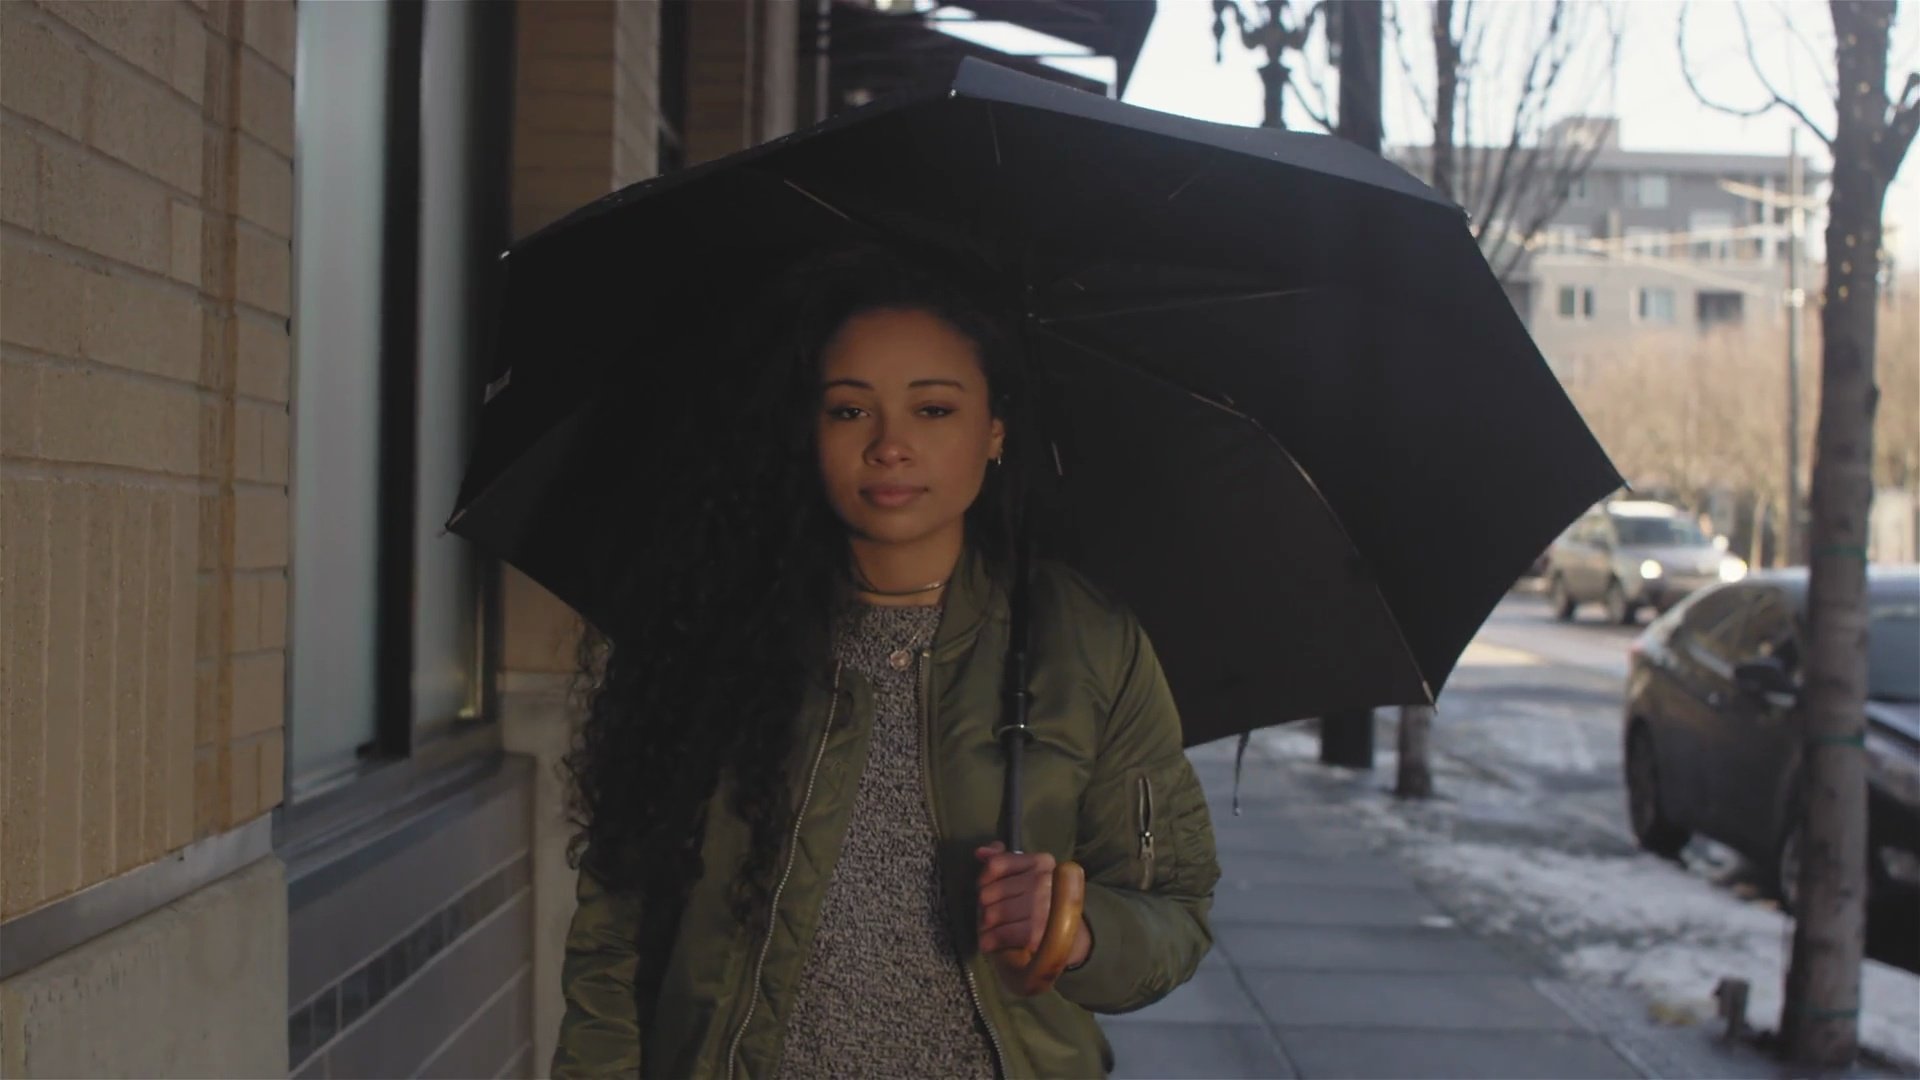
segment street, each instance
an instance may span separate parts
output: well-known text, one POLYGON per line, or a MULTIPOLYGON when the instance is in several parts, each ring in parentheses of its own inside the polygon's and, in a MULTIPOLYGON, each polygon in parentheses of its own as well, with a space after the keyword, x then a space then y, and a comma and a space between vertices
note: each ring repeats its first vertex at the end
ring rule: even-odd
MULTIPOLYGON (((1640 628, 1605 625, 1595 610, 1571 625, 1558 622, 1537 596, 1516 593, 1492 615, 1441 696, 1432 736, 1437 798, 1427 804, 1399 802, 1390 795, 1395 766, 1392 710, 1381 710, 1379 767, 1368 777, 1319 767, 1316 736, 1306 727, 1268 729, 1255 742, 1296 781, 1320 785, 1372 826, 1430 896, 1465 926, 1545 961, 1549 968, 1592 984, 1631 987, 1674 1024, 1696 1023, 1713 1016, 1712 990, 1721 977, 1747 978, 1753 989, 1749 1018, 1759 1028, 1775 1023, 1792 924, 1758 886, 1759 875, 1740 856, 1712 841, 1696 838, 1677 865, 1639 851, 1626 821, 1620 721, 1627 648, 1640 628)), ((1911 921, 1874 918, 1864 979, 1862 1042, 1904 1068, 1920 1060, 1920 991, 1911 921)))

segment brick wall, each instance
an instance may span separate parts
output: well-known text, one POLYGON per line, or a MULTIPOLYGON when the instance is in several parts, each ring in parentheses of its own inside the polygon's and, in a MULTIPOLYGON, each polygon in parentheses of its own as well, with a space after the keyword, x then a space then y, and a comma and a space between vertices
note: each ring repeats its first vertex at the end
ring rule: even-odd
POLYGON ((697 0, 690 6, 688 27, 689 53, 687 69, 689 87, 686 144, 688 164, 702 163, 741 149, 753 142, 751 121, 753 84, 750 74, 752 60, 753 0, 697 0))
POLYGON ((285 647, 294 22, 291 3, 188 0, 0 2, 0 530, 0 597, 7 637, 0 654, 1 917, 27 910, 264 813, 281 800, 285 647))

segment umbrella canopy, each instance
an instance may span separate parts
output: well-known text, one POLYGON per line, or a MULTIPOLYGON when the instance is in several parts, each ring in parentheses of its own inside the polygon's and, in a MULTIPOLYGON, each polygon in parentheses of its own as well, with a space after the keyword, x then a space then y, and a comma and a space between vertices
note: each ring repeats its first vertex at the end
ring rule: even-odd
POLYGON ((510 253, 499 343, 510 366, 489 389, 475 453, 451 528, 522 569, 594 620, 599 554, 579 503, 583 475, 604 486, 640 463, 588 460, 610 388, 685 320, 825 244, 880 238, 962 249, 1018 303, 1029 360, 1043 376, 1045 425, 1054 460, 1046 547, 1127 602, 1155 642, 1192 743, 1337 709, 1430 701, 1491 609, 1555 534, 1621 480, 1550 372, 1481 255, 1461 211, 1385 160, 1328 137, 1224 126, 1159 114, 969 60, 938 89, 877 103, 775 142, 612 194, 519 243, 510 253))

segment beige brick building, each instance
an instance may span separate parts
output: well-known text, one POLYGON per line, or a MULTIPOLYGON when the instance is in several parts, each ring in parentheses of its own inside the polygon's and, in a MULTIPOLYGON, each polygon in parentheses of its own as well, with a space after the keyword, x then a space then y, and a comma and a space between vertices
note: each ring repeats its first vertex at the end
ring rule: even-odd
MULTIPOLYGON (((578 622, 544 591, 438 535, 466 454, 465 433, 487 375, 483 323, 500 247, 615 187, 772 138, 887 86, 899 37, 840 50, 820 47, 888 6, 865 0, 526 0, 509 3, 299 3, 283 0, 5 0, 0 3, 0 863, 0 1075, 540 1075, 559 1019, 559 945, 573 902, 555 765, 571 734, 566 688, 578 622)), ((947 40, 944 49, 1033 65, 947 40)), ((924 49, 934 31, 894 21, 924 49)))

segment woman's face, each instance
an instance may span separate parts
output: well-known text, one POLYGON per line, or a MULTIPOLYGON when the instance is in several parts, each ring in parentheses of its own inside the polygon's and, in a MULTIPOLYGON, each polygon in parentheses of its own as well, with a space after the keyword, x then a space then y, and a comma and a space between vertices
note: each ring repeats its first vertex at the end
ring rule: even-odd
POLYGON ((964 514, 979 494, 990 459, 1000 456, 1005 426, 991 414, 988 386, 975 342, 938 316, 919 309, 882 309, 854 315, 829 339, 822 356, 822 395, 817 427, 821 474, 830 505, 854 535, 876 543, 910 544, 962 528, 964 514))

